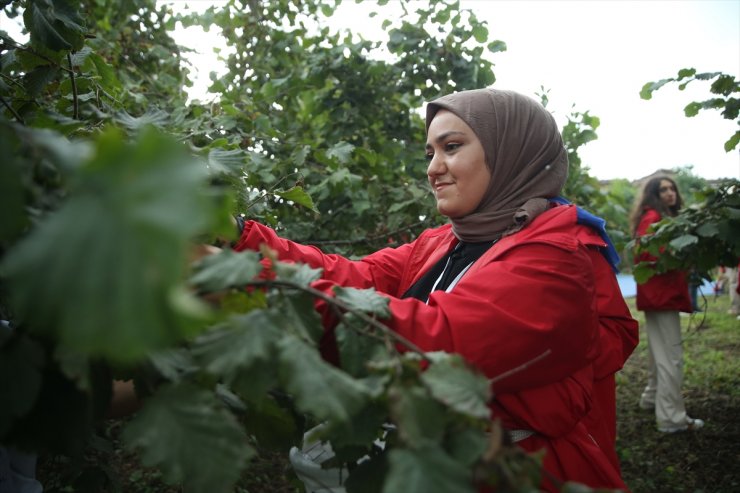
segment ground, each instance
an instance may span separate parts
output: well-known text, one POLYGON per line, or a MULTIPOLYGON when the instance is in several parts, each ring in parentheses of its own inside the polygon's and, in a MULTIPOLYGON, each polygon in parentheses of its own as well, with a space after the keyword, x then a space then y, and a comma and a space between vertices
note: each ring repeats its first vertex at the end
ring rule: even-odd
MULTIPOLYGON (((684 392, 689 413, 706 421, 705 429, 695 432, 664 434, 656 430, 653 413, 638 408, 639 397, 646 380, 646 364, 647 348, 643 331, 640 344, 617 377, 618 387, 618 452, 621 459, 623 476, 633 493, 734 493, 740 491, 740 361, 740 320, 728 314, 729 300, 727 295, 706 298, 705 311, 682 319, 685 342, 685 375, 684 392)), ((80 493, 89 491, 119 493, 175 493, 183 490, 165 485, 157 471, 140 467, 136 456, 123 451, 117 439, 121 426, 120 421, 110 421, 103 433, 113 440, 113 450, 93 450, 88 454, 86 467, 81 477, 65 457, 41 457, 38 473, 45 485, 46 493, 80 493)), ((255 462, 236 487, 234 493, 303 493, 284 454, 265 454, 255 462)), ((627 301, 642 326, 642 313, 634 310, 634 298, 627 301)))

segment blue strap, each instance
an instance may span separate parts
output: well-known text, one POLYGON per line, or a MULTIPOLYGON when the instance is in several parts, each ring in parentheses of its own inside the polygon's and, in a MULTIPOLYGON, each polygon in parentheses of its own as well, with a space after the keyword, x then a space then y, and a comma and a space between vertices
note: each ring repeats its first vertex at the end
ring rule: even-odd
MULTIPOLYGON (((587 226, 596 231, 604 241, 607 247, 601 247, 600 250, 602 254, 612 267, 615 272, 619 272, 618 266, 620 262, 620 258, 618 253, 607 233, 605 227, 607 221, 585 210, 576 205, 577 217, 577 223, 587 226)), ((560 205, 569 205, 572 203, 561 196, 550 198, 550 201, 560 205)))

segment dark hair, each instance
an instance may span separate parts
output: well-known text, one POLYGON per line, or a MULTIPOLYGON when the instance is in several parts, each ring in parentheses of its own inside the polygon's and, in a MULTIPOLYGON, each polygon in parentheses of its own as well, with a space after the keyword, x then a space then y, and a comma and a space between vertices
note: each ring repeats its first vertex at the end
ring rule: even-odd
POLYGON ((636 201, 630 217, 630 222, 632 237, 636 236, 637 229, 641 219, 646 209, 650 208, 655 210, 663 217, 669 216, 673 217, 677 215, 682 206, 683 202, 682 198, 675 180, 667 176, 662 175, 652 178, 646 182, 639 197, 636 201), (675 205, 668 207, 660 200, 660 186, 662 181, 668 181, 673 185, 676 191, 676 201, 675 205))

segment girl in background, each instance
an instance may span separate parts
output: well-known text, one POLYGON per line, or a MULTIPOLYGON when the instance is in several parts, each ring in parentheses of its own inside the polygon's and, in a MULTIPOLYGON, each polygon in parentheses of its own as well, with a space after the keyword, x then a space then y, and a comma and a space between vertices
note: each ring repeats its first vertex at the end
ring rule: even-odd
MULTIPOLYGON (((681 391, 683 379, 683 352, 679 312, 693 313, 686 273, 679 271, 671 271, 652 276, 646 283, 637 285, 636 305, 638 310, 644 311, 649 350, 648 361, 648 383, 641 396, 640 407, 655 410, 658 431, 670 433, 701 428, 704 424, 701 419, 692 418, 687 415, 681 391)), ((647 234, 649 227, 663 218, 676 216, 682 205, 682 199, 674 180, 666 176, 659 176, 651 179, 646 183, 631 216, 631 226, 633 237, 638 238, 647 234)), ((636 258, 636 262, 657 260, 647 252, 643 252, 636 258)))

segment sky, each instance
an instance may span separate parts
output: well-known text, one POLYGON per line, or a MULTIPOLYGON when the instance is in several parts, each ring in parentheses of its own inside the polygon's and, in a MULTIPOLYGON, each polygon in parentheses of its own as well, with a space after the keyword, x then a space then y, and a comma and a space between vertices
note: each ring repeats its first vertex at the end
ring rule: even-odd
MULTIPOLYGON (((507 44, 508 51, 491 55, 497 80, 493 87, 513 90, 533 96, 544 88, 549 91, 549 108, 562 126, 573 109, 600 117, 599 139, 589 143, 578 152, 591 175, 604 180, 618 178, 637 179, 659 170, 691 165, 693 173, 707 179, 740 178, 740 148, 726 154, 723 143, 738 129, 736 122, 726 120, 715 110, 706 111, 693 118, 684 117, 683 108, 688 102, 710 98, 709 83, 696 81, 681 92, 674 83, 654 93, 652 100, 642 100, 638 94, 645 83, 676 76, 680 69, 694 67, 700 72, 724 72, 740 79, 740 0, 462 0, 461 7, 471 9, 479 19, 487 22, 491 41, 498 38, 507 44)), ((399 11, 393 0, 379 10, 371 0, 357 5, 353 0, 346 0, 329 23, 332 27, 360 33, 365 39, 384 40, 386 35, 380 26, 388 11, 399 11), (368 14, 377 8, 382 14, 372 18, 368 14)), ((201 98, 208 83, 208 73, 216 68, 210 46, 219 44, 218 33, 199 34, 193 29, 176 33, 176 40, 201 51, 193 60, 202 72, 191 94, 201 98)), ((186 3, 197 9, 219 2, 169 0, 177 8, 186 3)))

